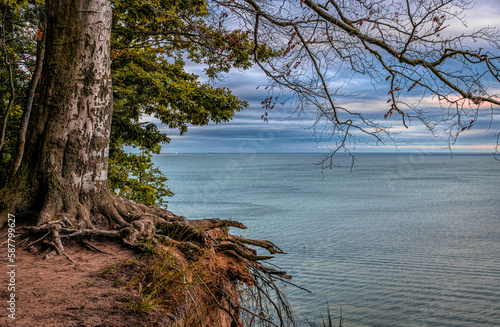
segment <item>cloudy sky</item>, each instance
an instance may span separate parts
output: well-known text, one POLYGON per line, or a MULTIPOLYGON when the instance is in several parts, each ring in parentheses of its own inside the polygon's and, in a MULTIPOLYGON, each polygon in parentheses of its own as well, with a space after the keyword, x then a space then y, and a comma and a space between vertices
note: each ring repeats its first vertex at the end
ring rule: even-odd
MULTIPOLYGON (((325 153, 331 144, 315 141, 311 127, 315 117, 315 111, 298 116, 290 116, 292 107, 277 107, 270 112, 269 123, 264 123, 261 119, 262 111, 261 103, 266 97, 265 87, 267 81, 265 76, 257 67, 244 72, 234 71, 225 76, 224 80, 217 83, 217 86, 230 88, 235 95, 249 103, 249 108, 236 114, 231 122, 217 125, 213 124, 200 127, 191 127, 185 135, 181 136, 175 131, 163 128, 172 139, 170 144, 163 146, 162 152, 173 153, 205 153, 209 152, 224 153, 301 153, 314 152, 325 153)), ((399 123, 394 119, 395 131, 402 131, 396 136, 397 146, 390 141, 378 145, 373 142, 356 145, 356 152, 412 152, 416 151, 431 152, 444 152, 448 140, 446 136, 434 138, 420 123, 415 122, 407 129, 398 128, 399 123)), ((452 148, 454 152, 473 152, 492 153, 496 142, 495 134, 500 130, 500 126, 495 122, 490 126, 491 111, 485 110, 472 130, 466 131, 452 148)), ((387 88, 377 93, 367 78, 360 77, 349 81, 348 87, 363 92, 362 96, 343 98, 338 101, 352 108, 370 108, 383 114, 390 106, 386 103, 387 88)), ((471 28, 487 25, 500 27, 500 0, 478 0, 473 10, 468 13, 467 20, 471 28)), ((430 110, 437 108, 437 103, 431 99, 425 99, 420 106, 430 110)), ((189 65, 189 71, 202 76, 202 67, 189 65)), ((497 108, 495 115, 500 119, 497 108)))

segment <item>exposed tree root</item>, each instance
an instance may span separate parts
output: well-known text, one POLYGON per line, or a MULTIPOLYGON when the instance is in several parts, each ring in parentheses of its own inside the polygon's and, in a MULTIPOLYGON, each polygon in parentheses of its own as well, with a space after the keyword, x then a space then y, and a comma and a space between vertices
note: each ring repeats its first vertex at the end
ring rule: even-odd
POLYGON ((218 244, 214 245, 215 248, 220 251, 231 251, 231 250, 238 255, 246 259, 251 261, 266 260, 273 258, 272 256, 259 256, 254 253, 251 250, 243 248, 239 245, 235 244, 228 243, 230 244, 225 243, 227 244, 218 244))
POLYGON ((221 252, 230 251, 244 259, 251 261, 267 260, 273 256, 257 256, 255 250, 249 248, 245 245, 257 246, 268 250, 271 254, 284 253, 279 247, 268 241, 254 240, 228 234, 229 227, 246 228, 242 223, 232 220, 223 220, 218 218, 195 220, 189 220, 185 217, 176 215, 165 209, 134 203, 128 200, 113 195, 109 192, 104 192, 94 205, 109 223, 110 228, 104 229, 93 226, 90 212, 74 209, 83 205, 79 202, 72 203, 70 210, 62 212, 56 210, 68 208, 68 199, 56 202, 52 201, 45 205, 41 212, 38 226, 24 227, 25 231, 37 234, 43 234, 43 236, 29 244, 33 245, 50 236, 55 245, 56 251, 72 260, 65 252, 62 239, 102 237, 120 240, 124 245, 135 248, 140 248, 143 242, 160 242, 166 245, 176 246, 187 252, 200 253, 205 249, 213 248, 221 252), (211 235, 223 234, 223 237, 215 238, 211 235), (53 219, 46 219, 49 215, 53 219))
MULTIPOLYGON (((79 240, 83 245, 93 251, 107 253, 90 244, 91 238, 104 238, 117 241, 128 247, 141 251, 149 251, 158 245, 177 249, 188 262, 194 262, 217 253, 222 257, 227 255, 232 258, 227 262, 237 262, 238 268, 228 267, 226 274, 230 280, 240 280, 253 292, 252 304, 266 302, 271 304, 267 314, 260 314, 250 308, 244 307, 237 299, 235 286, 229 291, 224 289, 223 278, 214 286, 218 291, 213 294, 213 303, 226 313, 233 321, 235 326, 241 325, 240 314, 244 312, 267 323, 276 317, 282 322, 286 320, 293 322, 293 318, 284 298, 274 282, 290 278, 286 273, 264 265, 259 261, 271 259, 271 255, 257 255, 257 251, 248 246, 262 247, 271 254, 284 253, 284 251, 270 241, 255 240, 229 234, 229 227, 246 228, 242 223, 232 220, 214 219, 190 220, 164 209, 137 204, 125 199, 113 195, 108 191, 103 191, 96 197, 75 197, 71 195, 64 195, 62 200, 53 201, 50 195, 46 198, 47 202, 42 208, 37 226, 26 226, 22 228, 29 241, 28 247, 43 244, 53 249, 45 258, 49 259, 56 254, 64 256, 72 263, 76 263, 65 250, 64 244, 73 239, 79 240), (277 291, 275 296, 269 295, 268 288, 277 291)), ((198 305, 188 289, 194 311, 198 305)))
MULTIPOLYGON (((256 282, 253 286, 248 289, 244 296, 240 301, 239 308, 242 312, 245 326, 258 326, 262 325, 257 321, 262 321, 273 326, 297 326, 294 320, 291 308, 286 300, 284 293, 276 284, 277 281, 284 282, 296 286, 287 280, 292 277, 285 273, 262 265, 257 262, 249 262, 248 267, 252 275, 256 282), (248 304, 246 308, 243 307, 244 304, 248 304), (280 323, 275 323, 277 319, 280 323), (259 311, 258 315, 254 314, 259 311)), ((308 290, 300 288, 308 292, 308 290)))
POLYGON ((63 245, 61 239, 60 233, 61 225, 56 223, 48 225, 44 228, 28 227, 24 227, 25 230, 32 231, 34 230, 46 232, 45 235, 29 244, 31 246, 43 240, 50 234, 52 241, 44 241, 44 243, 49 245, 54 248, 57 253, 66 257, 71 263, 75 264, 75 261, 66 253, 63 245))
POLYGON ((112 254, 104 251, 96 247, 87 241, 86 240, 82 240, 82 243, 89 249, 93 251, 109 255, 113 255, 112 254))
POLYGON ((285 254, 285 252, 273 243, 269 241, 265 240, 264 241, 260 240, 254 240, 245 238, 241 236, 237 236, 231 235, 230 240, 240 245, 245 244, 256 246, 263 248, 269 251, 269 253, 274 254, 285 254))
POLYGON ((32 242, 27 245, 26 244, 26 248, 28 248, 36 244, 44 239, 48 236, 49 236, 50 232, 50 231, 48 232, 44 235, 38 239, 32 242))

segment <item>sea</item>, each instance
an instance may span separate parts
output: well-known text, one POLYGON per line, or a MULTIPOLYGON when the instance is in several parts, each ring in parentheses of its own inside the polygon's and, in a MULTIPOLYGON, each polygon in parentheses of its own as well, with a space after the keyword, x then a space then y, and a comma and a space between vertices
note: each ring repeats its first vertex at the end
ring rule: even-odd
POLYGON ((323 155, 299 154, 207 154, 158 155, 153 160, 169 179, 168 185, 176 195, 169 200, 168 209, 189 218, 220 218, 237 220, 248 226, 247 230, 231 229, 231 233, 251 238, 271 240, 286 252, 269 261, 293 276, 292 282, 307 289, 312 293, 290 286, 283 287, 299 325, 322 325, 322 318, 326 318, 328 307, 336 325, 341 313, 346 326, 500 326, 500 163, 492 155, 438 154, 356 154, 353 167, 348 156, 338 155, 339 167, 324 170, 318 164, 323 155))

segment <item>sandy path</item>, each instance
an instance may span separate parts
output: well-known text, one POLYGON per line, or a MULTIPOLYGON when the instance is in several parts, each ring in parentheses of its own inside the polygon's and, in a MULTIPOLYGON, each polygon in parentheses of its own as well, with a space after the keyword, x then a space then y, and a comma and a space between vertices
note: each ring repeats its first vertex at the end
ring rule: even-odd
MULTIPOLYGON (((25 250, 16 249, 17 265, 15 274, 16 300, 15 320, 8 317, 8 300, 11 293, 8 289, 9 285, 9 271, 8 262, 0 261, 0 326, 52 326, 56 327, 91 326, 154 326, 168 325, 161 314, 137 314, 132 311, 129 306, 130 301, 137 300, 138 296, 131 291, 121 287, 114 287, 115 280, 103 278, 101 273, 109 266, 134 257, 134 252, 110 243, 92 242, 99 248, 113 255, 98 253, 76 246, 68 248, 66 252, 72 257, 76 264, 72 264, 64 256, 57 256, 48 260, 44 260, 44 254, 37 252, 29 253, 25 250)), ((7 253, 0 253, 0 258, 7 258, 7 253)), ((6 249, 4 244, 0 250, 6 249)), ((2 238, 1 243, 6 240, 2 238)))

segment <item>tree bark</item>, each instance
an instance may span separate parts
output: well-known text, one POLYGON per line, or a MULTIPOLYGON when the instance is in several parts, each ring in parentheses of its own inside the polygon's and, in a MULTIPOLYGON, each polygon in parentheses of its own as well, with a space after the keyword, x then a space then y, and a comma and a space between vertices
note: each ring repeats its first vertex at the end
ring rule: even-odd
POLYGON ((50 0, 46 2, 47 20, 47 32, 39 104, 33 108, 23 161, 8 187, 16 189, 23 199, 16 207, 40 213, 38 220, 39 225, 48 222, 57 212, 62 211, 68 214, 68 218, 82 227, 88 227, 88 211, 103 191, 110 193, 107 188, 108 150, 112 111, 112 90, 110 65, 111 5, 109 0, 50 0))

